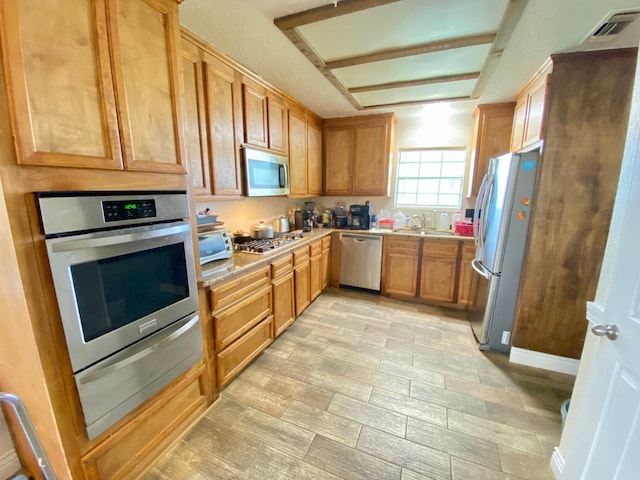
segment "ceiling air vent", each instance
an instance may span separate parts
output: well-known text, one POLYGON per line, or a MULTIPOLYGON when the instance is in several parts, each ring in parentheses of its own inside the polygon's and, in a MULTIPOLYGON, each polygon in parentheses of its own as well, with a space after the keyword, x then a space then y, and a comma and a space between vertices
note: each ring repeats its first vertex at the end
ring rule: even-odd
POLYGON ((613 14, 603 23, 596 28, 590 37, 594 39, 600 39, 610 37, 616 35, 638 18, 640 17, 640 11, 629 11, 627 12, 622 12, 613 14))

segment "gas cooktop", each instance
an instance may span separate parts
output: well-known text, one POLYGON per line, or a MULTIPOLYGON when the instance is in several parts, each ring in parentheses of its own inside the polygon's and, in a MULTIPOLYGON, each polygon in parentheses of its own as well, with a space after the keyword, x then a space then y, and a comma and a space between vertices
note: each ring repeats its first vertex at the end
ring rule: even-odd
POLYGON ((304 238, 301 230, 291 232, 285 233, 277 233, 273 239, 266 239, 252 240, 242 243, 234 244, 235 251, 244 253, 261 254, 266 254, 283 247, 295 241, 304 238))

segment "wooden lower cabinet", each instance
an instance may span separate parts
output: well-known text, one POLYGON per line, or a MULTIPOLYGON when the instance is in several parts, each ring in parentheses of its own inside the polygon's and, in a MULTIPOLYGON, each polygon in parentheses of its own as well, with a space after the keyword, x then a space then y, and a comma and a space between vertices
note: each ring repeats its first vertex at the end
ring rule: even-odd
POLYGON ((269 316, 228 347, 217 355, 217 365, 216 370, 218 382, 218 386, 221 387, 228 383, 234 377, 273 341, 273 316, 269 316))
POLYGON ((331 236, 323 237, 322 243, 323 249, 321 255, 321 281, 323 290, 329 286, 330 280, 330 276, 331 270, 330 266, 331 260, 331 252, 330 248, 331 240, 331 236))
POLYGON ((211 288, 209 295, 213 322, 213 342, 216 355, 216 380, 218 388, 224 386, 236 375, 273 340, 272 289, 270 278, 270 267, 268 266, 237 277, 211 288))
POLYGON ((309 305, 311 301, 310 278, 309 247, 307 246, 293 252, 294 262, 295 305, 296 311, 296 316, 299 316, 309 305))
POLYGON ((322 262, 322 240, 319 240, 310 245, 311 258, 310 256, 310 300, 312 301, 319 296, 323 289, 322 262))
POLYGON ((86 480, 111 480, 136 478, 173 442, 204 412, 208 404, 206 386, 204 363, 199 363, 187 372, 178 380, 165 388, 141 413, 137 413, 135 418, 116 431, 82 457, 81 461, 86 480))
POLYGON ((471 269, 471 261, 474 257, 475 247, 473 243, 452 238, 436 238, 413 237, 408 236, 385 236, 383 263, 383 294, 394 297, 418 300, 427 303, 441 304, 456 307, 466 307, 472 298, 475 278, 471 269))
POLYGON ((271 263, 272 275, 273 315, 274 317, 274 337, 278 336, 289 326, 295 321, 295 295, 293 265, 293 256, 290 254, 283 258, 271 263))
POLYGON ((461 249, 459 274, 457 303, 463 305, 469 305, 472 301, 477 287, 476 283, 477 277, 471 265, 471 263, 475 256, 475 244, 472 242, 467 242, 462 245, 461 249))
POLYGON ((420 243, 421 238, 389 237, 385 237, 384 242, 383 275, 383 293, 393 296, 402 297, 415 297, 418 283, 420 243))
POLYGON ((422 253, 419 296, 421 300, 452 303, 456 302, 457 277, 456 273, 458 257, 458 241, 448 241, 424 239, 422 249, 422 253))

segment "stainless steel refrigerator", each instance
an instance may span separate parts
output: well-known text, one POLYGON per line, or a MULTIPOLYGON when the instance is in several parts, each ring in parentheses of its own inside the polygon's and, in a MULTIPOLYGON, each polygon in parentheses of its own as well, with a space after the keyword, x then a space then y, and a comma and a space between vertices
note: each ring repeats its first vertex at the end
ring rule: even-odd
POLYGON ((489 167, 478 193, 473 223, 476 254, 471 266, 476 272, 477 288, 469 312, 469 320, 481 350, 509 352, 520 279, 520 275, 530 219, 531 205, 539 156, 536 151, 518 154, 507 154, 490 160, 489 167))

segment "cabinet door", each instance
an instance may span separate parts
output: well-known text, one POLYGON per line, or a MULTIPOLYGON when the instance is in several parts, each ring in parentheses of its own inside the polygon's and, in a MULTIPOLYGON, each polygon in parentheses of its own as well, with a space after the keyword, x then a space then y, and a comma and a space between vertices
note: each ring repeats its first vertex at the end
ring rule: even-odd
POLYGON ((242 194, 242 188, 239 149, 239 135, 241 138, 241 126, 240 85, 237 72, 230 66, 209 55, 205 55, 205 70, 206 104, 208 121, 209 143, 209 156, 211 164, 212 178, 212 191, 213 195, 230 196, 238 196, 242 194))
POLYGON ((291 272, 277 279, 272 282, 273 290, 273 305, 274 327, 274 336, 278 336, 290 325, 294 322, 296 315, 295 309, 294 286, 294 274, 291 272))
POLYGON ((306 195, 308 190, 307 177, 307 127, 305 115, 303 112, 290 108, 288 113, 289 119, 289 154, 290 176, 290 194, 293 196, 302 196, 306 195))
POLYGON ((322 288, 323 290, 328 287, 330 280, 330 249, 324 249, 322 252, 321 262, 322 278, 322 288))
POLYGON ((17 160, 19 164, 114 169, 123 168, 116 107, 107 36, 104 0, 1 0, 0 11, 4 67, 17 160))
POLYGON ((311 301, 315 300, 319 296, 322 291, 322 255, 318 255, 310 258, 310 297, 311 301))
POLYGON ((318 196, 322 194, 322 131, 321 126, 309 117, 307 120, 307 162, 308 194, 318 196))
POLYGON ((383 289, 384 293, 392 296, 409 297, 415 297, 417 289, 418 273, 418 268, 419 264, 417 255, 404 252, 395 252, 391 251, 386 253, 384 259, 384 267, 383 276, 384 274, 383 289))
POLYGON ((523 144, 523 148, 543 138, 543 125, 547 86, 547 76, 544 75, 539 84, 535 86, 533 90, 528 97, 527 120, 525 126, 523 144))
POLYGON ((261 86, 247 79, 243 79, 243 102, 244 124, 244 139, 246 143, 259 147, 268 148, 267 107, 267 97, 266 90, 261 86))
POLYGON ((204 82, 200 48, 182 37, 181 42, 181 68, 183 80, 183 102, 185 153, 185 163, 193 191, 195 196, 204 196, 212 194, 210 182, 208 151, 206 129, 206 116, 204 98, 204 82))
POLYGON ((325 195, 351 195, 352 165, 352 159, 354 154, 355 142, 355 129, 351 126, 331 126, 324 129, 325 159, 325 195))
POLYGON ((527 96, 524 94, 523 98, 519 99, 515 107, 512 132, 510 150, 512 153, 521 149, 523 140, 525 127, 527 108, 527 96))
POLYGON ((368 195, 385 196, 388 192, 388 176, 390 160, 389 155, 390 150, 387 144, 387 130, 388 126, 386 122, 382 124, 357 127, 355 133, 355 151, 353 173, 353 195, 368 195))
POLYGON ((294 268, 295 296, 296 316, 300 316, 310 303, 310 271, 309 260, 303 262, 294 268))
POLYGON ((268 114, 269 144, 270 149, 286 154, 287 152, 287 119, 285 106, 282 100, 272 96, 268 96, 267 100, 268 114))
POLYGON ((458 285, 458 294, 457 303, 460 304, 467 305, 471 303, 475 293, 477 276, 471 266, 471 262, 474 258, 475 254, 475 245, 471 242, 465 242, 461 249, 461 255, 458 285))
POLYGON ((426 300, 451 303, 455 301, 455 297, 457 281, 457 267, 459 244, 458 240, 433 240, 425 239, 423 243, 423 254, 421 264, 419 299, 426 300))
POLYGON ((172 0, 107 0, 113 71, 115 80, 122 143, 126 168, 132 170, 184 173, 182 157, 182 109, 180 104, 182 84, 178 69, 179 26, 177 4, 172 0))

